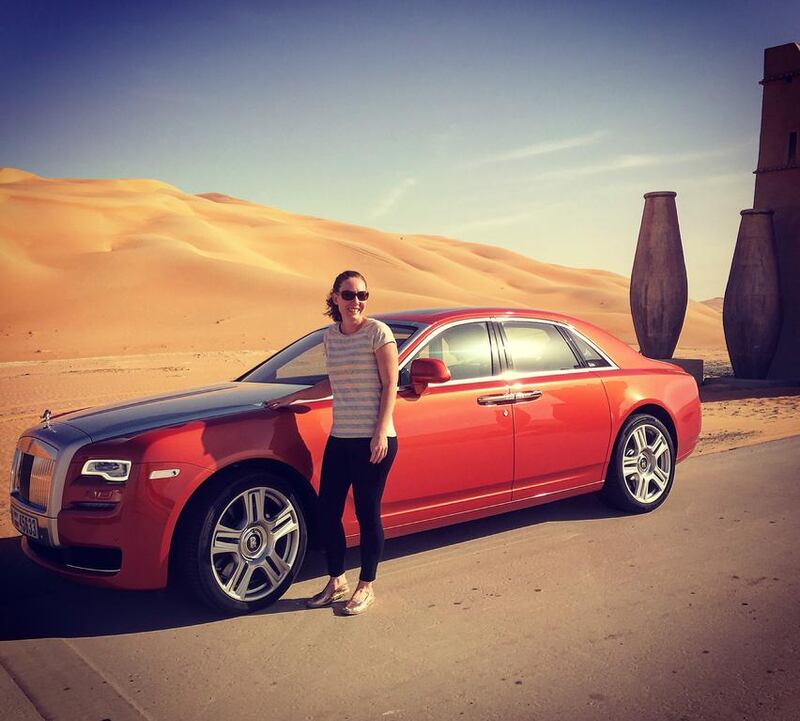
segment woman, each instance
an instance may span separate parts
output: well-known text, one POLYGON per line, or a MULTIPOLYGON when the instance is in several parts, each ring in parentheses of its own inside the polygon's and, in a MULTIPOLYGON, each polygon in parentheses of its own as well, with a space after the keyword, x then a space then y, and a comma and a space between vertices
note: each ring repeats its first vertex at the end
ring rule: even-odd
POLYGON ((398 364, 397 346, 391 330, 385 323, 367 317, 364 311, 369 295, 365 279, 360 273, 350 270, 338 275, 328 296, 326 313, 335 321, 326 329, 323 338, 328 378, 312 387, 269 402, 266 406, 275 410, 286 407, 295 401, 333 396, 333 423, 323 456, 320 485, 320 522, 330 579, 324 589, 306 602, 310 608, 323 607, 346 597, 350 593, 344 571, 345 535, 341 519, 348 490, 351 484, 360 532, 361 569, 358 586, 344 608, 345 615, 356 615, 367 609, 375 600, 373 582, 383 549, 384 537, 380 514, 380 503, 386 480, 397 451, 397 439, 392 417, 397 392, 398 364))

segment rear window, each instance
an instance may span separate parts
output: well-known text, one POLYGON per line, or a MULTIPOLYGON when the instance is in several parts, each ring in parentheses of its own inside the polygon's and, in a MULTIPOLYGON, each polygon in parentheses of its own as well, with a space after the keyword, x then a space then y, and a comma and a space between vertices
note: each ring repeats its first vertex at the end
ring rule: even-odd
POLYGON ((580 356, 588 366, 593 368, 610 367, 610 363, 597 352, 591 345, 575 332, 567 330, 569 336, 580 356))
POLYGON ((515 372, 532 373, 575 369, 582 367, 567 342, 555 326, 547 323, 503 321, 507 347, 511 355, 512 368, 515 372))

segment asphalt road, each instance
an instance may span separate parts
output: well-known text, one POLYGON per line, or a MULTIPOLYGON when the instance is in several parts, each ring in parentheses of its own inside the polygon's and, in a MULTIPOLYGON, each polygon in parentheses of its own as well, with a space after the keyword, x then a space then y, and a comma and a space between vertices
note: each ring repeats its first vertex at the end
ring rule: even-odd
MULTIPOLYGON (((376 585, 378 601, 363 617, 344 617, 329 609, 306 610, 302 601, 322 586, 323 567, 317 552, 308 559, 302 577, 276 605, 257 615, 219 621, 172 592, 120 593, 77 586, 39 570, 20 555, 17 539, 0 540, 0 639, 0 715, 9 720, 248 719, 569 719, 670 719, 796 719, 800 701, 800 437, 692 459, 679 466, 673 493, 661 510, 637 518, 613 514, 589 496, 388 542, 376 585)), ((358 552, 348 554, 348 577, 356 581, 358 552)))

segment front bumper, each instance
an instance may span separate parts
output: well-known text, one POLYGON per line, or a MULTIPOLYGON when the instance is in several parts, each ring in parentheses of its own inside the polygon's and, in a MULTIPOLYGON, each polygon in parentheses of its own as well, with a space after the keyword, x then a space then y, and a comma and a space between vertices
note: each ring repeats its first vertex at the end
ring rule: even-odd
POLYGON ((135 465, 128 483, 114 491, 116 502, 89 508, 69 501, 76 496, 76 483, 63 493, 65 507, 50 516, 51 506, 45 512, 28 504, 16 494, 11 495, 11 509, 34 521, 37 539, 16 524, 23 535, 22 550, 31 560, 44 567, 72 579, 110 588, 144 590, 163 588, 167 584, 169 555, 172 532, 185 499, 184 495, 207 473, 205 469, 186 463, 145 463, 135 465), (149 480, 150 472, 166 467, 181 469, 177 476, 156 480, 149 480))
POLYGON ((59 546, 58 524, 56 517, 50 517, 43 513, 39 509, 27 504, 17 495, 19 494, 11 493, 10 504, 13 525, 24 535, 31 535, 28 531, 19 525, 15 517, 15 512, 26 519, 34 519, 36 540, 47 546, 59 546))

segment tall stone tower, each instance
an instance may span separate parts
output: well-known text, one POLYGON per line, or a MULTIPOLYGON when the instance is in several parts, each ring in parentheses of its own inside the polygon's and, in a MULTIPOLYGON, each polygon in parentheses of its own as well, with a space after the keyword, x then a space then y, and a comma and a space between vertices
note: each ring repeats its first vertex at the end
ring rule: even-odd
POLYGON ((770 378, 800 380, 800 46, 797 42, 765 49, 764 66, 762 113, 760 143, 755 188, 754 209, 774 209, 773 221, 776 239, 783 318, 777 349, 768 374, 770 378))

